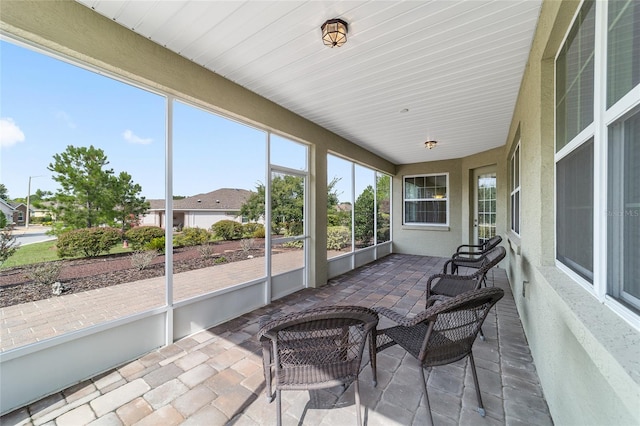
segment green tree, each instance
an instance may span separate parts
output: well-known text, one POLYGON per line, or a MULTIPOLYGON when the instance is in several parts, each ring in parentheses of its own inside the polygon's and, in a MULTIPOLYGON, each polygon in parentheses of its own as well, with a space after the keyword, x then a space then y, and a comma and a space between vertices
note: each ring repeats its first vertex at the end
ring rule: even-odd
POLYGON ((7 201, 9 200, 8 193, 8 191, 5 185, 1 183, 0 184, 0 199, 7 201))
POLYGON ((58 220, 62 222, 64 227, 72 229, 87 228, 100 225, 114 225, 117 221, 128 220, 132 214, 136 217, 144 212, 141 207, 145 202, 144 198, 138 196, 142 188, 131 181, 131 176, 125 173, 115 176, 113 169, 105 169, 109 163, 103 150, 92 147, 76 147, 69 145, 64 152, 53 156, 54 162, 49 164, 48 169, 54 173, 53 180, 59 183, 61 188, 53 196, 54 205, 52 209, 58 220))
POLYGON ((139 196, 142 190, 141 185, 133 183, 131 175, 122 171, 116 179, 112 179, 113 183, 113 195, 115 199, 115 206, 114 210, 115 218, 120 224, 123 232, 138 224, 141 216, 147 211, 150 205, 144 198, 139 196))
POLYGON ((265 214, 265 188, 264 184, 259 183, 256 187, 256 192, 252 192, 251 194, 243 204, 240 210, 240 215, 249 220, 256 222, 264 218, 265 214))
MULTIPOLYGON (((12 227, 4 225, 0 231, 0 266, 10 257, 13 255, 18 248, 20 244, 17 242, 15 237, 12 233, 12 227)), ((0 213, 0 216, 4 216, 4 215, 0 213)))
POLYGON ((348 210, 343 210, 338 208, 340 202, 336 187, 337 183, 342 179, 340 178, 334 177, 328 185, 327 204, 327 222, 328 226, 346 226, 350 229, 351 212, 348 210))
POLYGON ((356 200, 354 208, 354 229, 355 239, 364 246, 370 245, 372 239, 374 234, 374 225, 375 199, 373 187, 369 184, 356 200))
MULTIPOLYGON (((298 235, 302 233, 302 224, 304 200, 304 178, 288 175, 278 175, 273 178, 271 184, 272 200, 272 230, 275 232, 283 232, 288 235, 298 235)), ((265 185, 259 184, 256 188, 256 192, 252 193, 246 201, 241 207, 240 214, 250 220, 257 221, 265 216, 265 185)))

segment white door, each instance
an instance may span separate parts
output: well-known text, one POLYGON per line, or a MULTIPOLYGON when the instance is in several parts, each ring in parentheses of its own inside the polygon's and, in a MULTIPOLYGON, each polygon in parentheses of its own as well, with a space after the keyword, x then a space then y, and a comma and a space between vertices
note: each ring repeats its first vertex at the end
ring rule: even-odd
POLYGON ((474 239, 474 244, 481 244, 492 237, 496 235, 496 174, 494 165, 474 170, 475 193, 474 196, 474 225, 473 229, 474 239))

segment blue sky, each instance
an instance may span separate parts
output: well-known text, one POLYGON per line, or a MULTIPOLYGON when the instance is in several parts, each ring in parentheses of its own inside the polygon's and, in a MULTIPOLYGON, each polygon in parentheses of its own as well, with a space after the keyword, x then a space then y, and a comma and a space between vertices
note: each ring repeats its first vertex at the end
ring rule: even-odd
MULTIPOLYGON (((68 145, 97 147, 103 150, 116 174, 123 170, 132 175, 132 180, 142 186, 142 195, 148 198, 164 198, 165 174, 165 100, 162 96, 5 41, 0 42, 0 182, 6 185, 10 198, 26 197, 29 179, 32 175, 31 194, 38 189, 55 192, 58 186, 47 167, 53 160, 53 155, 64 151, 68 145)), ((265 180, 266 133, 259 130, 198 109, 177 101, 174 105, 173 178, 173 194, 189 196, 225 187, 251 189, 265 180)), ((272 144, 272 161, 295 169, 303 166, 303 149, 294 147, 283 138, 276 138, 272 144)), ((342 201, 350 197, 350 162, 329 160, 329 177, 344 176, 337 188, 342 201)))

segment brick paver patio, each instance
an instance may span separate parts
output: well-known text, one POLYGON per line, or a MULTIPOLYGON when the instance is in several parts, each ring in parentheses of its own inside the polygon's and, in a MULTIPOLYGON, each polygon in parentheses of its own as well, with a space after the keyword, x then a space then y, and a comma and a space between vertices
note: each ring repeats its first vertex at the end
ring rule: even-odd
MULTIPOLYGON (((286 313, 322 305, 343 304, 391 307, 403 313, 420 311, 424 305, 424 289, 428 277, 441 269, 444 259, 439 258, 392 254, 380 260, 336 278, 320 289, 306 289, 222 325, 203 331, 152 352, 139 359, 8 414, 0 418, 1 425, 79 426, 84 425, 268 425, 275 424, 276 406, 266 402, 259 344, 256 337, 260 315, 286 313)), ((436 425, 551 425, 552 421, 545 401, 504 270, 497 269, 491 272, 494 284, 507 292, 482 327, 487 340, 475 342, 474 351, 482 394, 487 414, 483 419, 476 411, 475 391, 466 359, 451 365, 431 369, 428 381, 430 399, 436 425)), ((417 361, 401 349, 393 348, 378 354, 378 386, 373 388, 369 363, 365 360, 360 378, 360 388, 364 424, 369 425, 424 425, 426 413, 420 387, 417 361)), ((309 424, 333 426, 356 423, 353 389, 351 385, 344 394, 337 389, 315 391, 283 392, 283 420, 285 425, 309 424)))

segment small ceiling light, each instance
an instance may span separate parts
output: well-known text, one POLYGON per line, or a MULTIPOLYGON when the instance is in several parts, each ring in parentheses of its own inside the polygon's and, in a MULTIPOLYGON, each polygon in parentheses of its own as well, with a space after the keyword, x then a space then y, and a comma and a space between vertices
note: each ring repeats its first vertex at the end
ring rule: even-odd
POLYGON ((437 145, 437 141, 433 140, 429 140, 424 143, 426 148, 431 149, 432 149, 437 145))
POLYGON ((321 26, 323 43, 330 47, 339 47, 346 43, 347 39, 348 26, 347 23, 340 19, 332 19, 327 21, 321 26))

